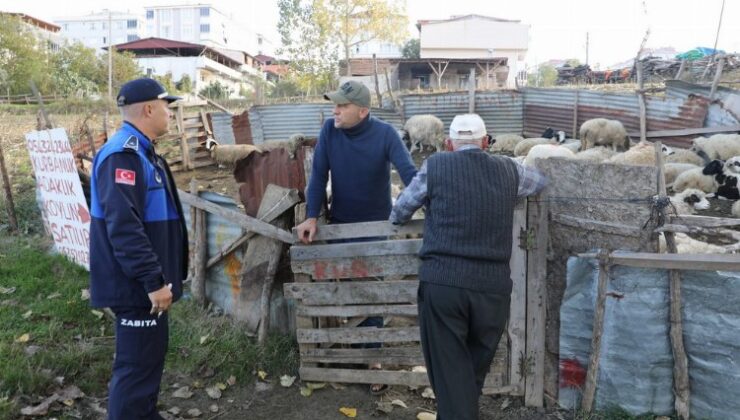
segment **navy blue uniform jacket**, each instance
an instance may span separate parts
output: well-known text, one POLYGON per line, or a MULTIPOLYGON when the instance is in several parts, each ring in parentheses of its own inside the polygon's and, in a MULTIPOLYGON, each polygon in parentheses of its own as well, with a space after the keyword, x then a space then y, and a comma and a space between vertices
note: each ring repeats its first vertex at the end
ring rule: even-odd
POLYGON ((122 126, 96 155, 94 160, 91 186, 90 277, 91 303, 93 307, 151 307, 148 294, 159 289, 168 283, 172 284, 173 301, 182 296, 182 282, 187 273, 188 261, 187 233, 181 205, 171 173, 165 160, 156 154, 150 140, 130 123, 124 122, 122 126))

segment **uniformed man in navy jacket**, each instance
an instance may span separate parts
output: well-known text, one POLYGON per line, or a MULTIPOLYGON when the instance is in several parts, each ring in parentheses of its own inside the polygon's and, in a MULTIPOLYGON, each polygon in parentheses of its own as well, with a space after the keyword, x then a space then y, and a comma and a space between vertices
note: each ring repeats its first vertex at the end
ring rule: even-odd
POLYGON ((168 308, 182 295, 182 282, 187 272, 188 261, 187 234, 181 205, 173 178, 166 161, 154 152, 155 139, 168 132, 169 114, 168 104, 180 98, 169 95, 161 84, 152 79, 144 78, 126 82, 116 98, 124 120, 121 127, 95 156, 91 183, 90 282, 92 307, 110 307, 116 315, 116 347, 112 378, 110 382, 108 413, 109 419, 160 419, 156 406, 168 343, 168 308))

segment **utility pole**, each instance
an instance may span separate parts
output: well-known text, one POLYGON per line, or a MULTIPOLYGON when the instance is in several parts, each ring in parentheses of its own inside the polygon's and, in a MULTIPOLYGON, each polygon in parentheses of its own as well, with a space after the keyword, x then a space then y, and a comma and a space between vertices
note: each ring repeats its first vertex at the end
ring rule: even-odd
POLYGON ((112 23, 111 12, 109 8, 108 13, 108 96, 111 100, 113 98, 112 91, 112 52, 113 54, 112 47, 112 23))
POLYGON ((589 32, 587 32, 586 35, 586 55, 585 64, 588 65, 589 63, 589 32))

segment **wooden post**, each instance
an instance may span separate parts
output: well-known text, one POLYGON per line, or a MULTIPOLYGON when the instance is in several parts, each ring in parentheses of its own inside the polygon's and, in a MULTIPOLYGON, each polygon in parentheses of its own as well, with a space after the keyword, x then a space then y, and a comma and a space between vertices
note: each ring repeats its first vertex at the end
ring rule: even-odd
POLYGON ((109 116, 109 112, 110 111, 106 110, 104 115, 103 124, 103 130, 105 134, 106 142, 109 137, 110 139, 109 132, 108 124, 109 116))
POLYGON ((2 143, 0 141, 0 173, 2 176, 2 180, 5 193, 7 208, 9 224, 12 231, 18 232, 18 225, 16 216, 15 212, 14 203, 12 195, 12 190, 6 168, 2 147, 2 143))
POLYGON ((189 148, 186 131, 184 125, 183 106, 181 102, 177 102, 177 112, 176 116, 178 129, 178 132, 180 136, 180 141, 182 157, 182 161, 181 165, 183 170, 188 170, 192 169, 190 158, 189 148))
POLYGON ((548 235, 548 206, 542 195, 537 195, 528 202, 528 227, 534 231, 535 244, 528 255, 527 266, 527 302, 526 339, 525 406, 543 407, 544 400, 545 326, 546 322, 546 288, 548 235))
POLYGON ((593 329, 591 343, 591 351, 588 369, 581 404, 581 408, 585 413, 590 413, 592 409, 595 395, 601 347, 601 340, 603 332, 604 316, 606 296, 606 287, 608 278, 609 262, 609 253, 603 250, 599 254, 599 272, 596 304, 593 322, 593 329))
MULTIPOLYGON (((191 285, 191 293, 194 301, 200 305, 205 307, 206 301, 206 266, 208 242, 207 237, 207 229, 206 212, 191 205, 191 219, 193 222, 193 230, 194 242, 191 285)), ((191 194, 198 196, 198 184, 196 178, 191 178, 190 189, 191 194)))
POLYGON ((572 131, 572 138, 577 139, 578 127, 578 117, 579 95, 579 91, 575 89, 575 94, 573 114, 572 131))
POLYGON ((525 344, 526 340, 527 306, 526 296, 527 292, 527 229, 527 200, 523 199, 517 203, 514 212, 512 234, 514 244, 509 264, 511 269, 512 289, 510 304, 510 316, 507 327, 507 333, 511 342, 509 376, 511 385, 516 391, 512 394, 520 396, 524 394, 524 385, 525 375, 521 368, 523 364, 526 350, 525 344))
POLYGON ((390 97, 391 101, 395 106, 396 102, 396 101, 392 92, 393 89, 391 83, 390 78, 388 72, 388 67, 384 68, 385 77, 388 93, 390 97))
POLYGON ((638 82, 638 100, 640 112, 640 141, 645 143, 646 139, 646 106, 644 94, 644 90, 642 62, 640 61, 638 55, 638 59, 636 59, 637 74, 638 82))
POLYGON ((720 56, 718 59, 717 65, 713 81, 711 88, 709 97, 710 101, 714 99, 719 81, 720 81, 723 69, 724 57, 720 56))
POLYGON ((681 78, 685 70, 687 60, 682 58, 679 69, 675 77, 676 80, 681 80, 681 78))
MULTIPOLYGON (((690 393, 687 357, 683 341, 681 282, 681 272, 677 270, 669 270, 670 286, 670 335, 674 364, 673 368, 675 401, 674 402, 676 412, 680 420, 688 420, 690 412, 690 393)), ((658 140, 655 144, 656 161, 658 168, 658 195, 664 199, 667 195, 663 161, 662 142, 658 140)), ((674 232, 664 232, 668 252, 676 255, 677 251, 674 232)), ((661 208, 663 219, 665 219, 665 208, 661 208)))
POLYGON ((469 74, 468 86, 469 102, 468 113, 475 113, 475 96, 476 82, 475 77, 476 71, 474 67, 471 67, 469 74))
POLYGON ((377 54, 373 53, 372 58, 373 63, 373 67, 374 81, 378 104, 378 107, 382 107, 382 97, 379 86, 378 72, 376 55, 377 54))
POLYGON ((40 111, 42 115, 47 129, 53 129, 54 126, 49 116, 46 111, 43 100, 38 90, 34 81, 30 80, 29 84, 38 103, 40 108, 40 111))

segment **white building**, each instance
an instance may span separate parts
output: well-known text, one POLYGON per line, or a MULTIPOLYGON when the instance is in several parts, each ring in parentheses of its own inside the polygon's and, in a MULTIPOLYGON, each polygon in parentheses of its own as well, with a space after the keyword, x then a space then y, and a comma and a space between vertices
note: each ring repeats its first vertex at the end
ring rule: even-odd
POLYGON ((526 66, 525 61, 528 48, 530 26, 523 24, 517 20, 509 20, 476 15, 457 16, 444 20, 429 20, 419 21, 417 25, 420 31, 420 58, 454 58, 467 59, 501 57, 507 58, 509 70, 506 86, 510 88, 515 87, 515 78, 526 79, 526 66))
POLYGON ((112 44, 119 44, 133 41, 145 37, 145 30, 143 16, 139 14, 125 12, 102 11, 84 16, 59 18, 55 19, 55 23, 60 26, 62 35, 72 42, 79 42, 88 47, 98 50, 112 44), (109 30, 109 21, 111 26, 109 30))
POLYGON ((356 45, 351 53, 352 58, 372 58, 373 54, 375 54, 376 58, 402 58, 402 46, 392 43, 384 41, 373 40, 368 42, 356 45))
POLYGON ((145 17, 147 36, 206 45, 210 47, 245 51, 251 54, 272 54, 274 50, 274 45, 262 35, 250 30, 222 12, 209 4, 154 6, 146 7, 145 17))

